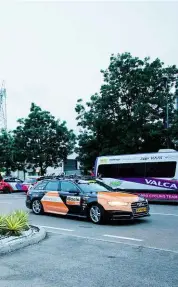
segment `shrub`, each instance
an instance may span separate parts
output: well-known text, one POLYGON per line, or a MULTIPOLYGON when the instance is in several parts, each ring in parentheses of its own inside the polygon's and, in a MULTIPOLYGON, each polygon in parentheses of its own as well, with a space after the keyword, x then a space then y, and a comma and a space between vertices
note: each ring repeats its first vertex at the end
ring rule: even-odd
POLYGON ((2 234, 2 236, 5 232, 5 216, 1 215, 0 218, 0 234, 2 234), (4 231, 4 232, 3 233, 3 231, 4 231))
POLYGON ((22 231, 28 230, 29 229, 28 218, 28 213, 24 211, 20 210, 18 210, 6 216, 0 216, 0 234, 11 236, 17 236, 21 235, 22 231))
POLYGON ((24 230, 28 230, 29 228, 29 219, 28 212, 26 212, 22 210, 17 210, 13 212, 13 216, 14 215, 21 219, 21 222, 23 222, 24 228, 24 230))

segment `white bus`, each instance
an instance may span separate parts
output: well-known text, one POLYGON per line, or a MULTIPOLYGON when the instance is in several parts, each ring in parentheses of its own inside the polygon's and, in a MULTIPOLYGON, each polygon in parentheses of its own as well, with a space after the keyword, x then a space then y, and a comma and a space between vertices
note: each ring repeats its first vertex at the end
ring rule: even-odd
POLYGON ((103 181, 104 182, 109 185, 113 188, 124 190, 141 195, 151 201, 158 200, 178 202, 178 153, 174 150, 160 150, 156 153, 139 154, 125 155, 103 156, 97 158, 95 164, 95 176, 101 176, 103 181))

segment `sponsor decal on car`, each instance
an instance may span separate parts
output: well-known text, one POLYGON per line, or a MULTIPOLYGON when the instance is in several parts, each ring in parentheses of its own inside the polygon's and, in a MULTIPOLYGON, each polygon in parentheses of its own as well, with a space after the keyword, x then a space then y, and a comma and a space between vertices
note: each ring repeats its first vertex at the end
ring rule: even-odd
POLYGON ((66 203, 66 204, 71 205, 80 205, 81 197, 77 196, 67 196, 66 203))
POLYGON ((121 185, 122 183, 122 181, 121 180, 117 181, 119 180, 115 181, 111 181, 110 184, 112 187, 117 187, 121 185))
POLYGON ((67 214, 69 210, 62 200, 58 192, 49 192, 45 194, 41 200, 41 202, 43 206, 45 212, 53 213, 62 214, 66 215, 67 214))
POLYGON ((42 199, 41 201, 43 202, 44 201, 58 202, 62 202, 62 199, 60 197, 56 196, 56 197, 48 195, 45 195, 42 199))

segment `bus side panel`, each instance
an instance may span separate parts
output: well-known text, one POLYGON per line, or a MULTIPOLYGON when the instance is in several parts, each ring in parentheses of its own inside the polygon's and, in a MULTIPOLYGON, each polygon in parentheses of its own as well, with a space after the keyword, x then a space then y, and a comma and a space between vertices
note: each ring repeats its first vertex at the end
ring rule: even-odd
MULTIPOLYGON (((119 188, 125 190, 159 190, 157 191, 162 190, 168 189, 172 182, 172 180, 166 180, 168 179, 163 180, 158 178, 147 179, 149 178, 131 178, 127 179, 115 178, 104 178, 103 176, 103 180, 105 183, 113 188, 119 188), (168 182, 168 186, 164 186, 161 182, 161 181, 168 182)), ((177 187, 178 186, 178 182, 176 182, 177 187)), ((175 189, 177 188, 172 188, 175 189)))
POLYGON ((176 160, 176 169, 174 179, 177 180, 178 180, 178 160, 176 160))
MULTIPOLYGON (((110 178, 103 178, 103 180, 106 184, 111 186, 112 188, 122 190, 125 192, 136 194, 142 196, 150 201, 161 201, 174 202, 178 202, 178 189, 175 188, 178 187, 178 181, 165 179, 164 183, 165 182, 168 183, 169 181, 171 189, 164 187, 152 185, 147 185, 133 182, 137 179, 132 178, 132 182, 125 181, 121 179, 110 178)), ((163 183, 163 179, 160 179, 156 178, 158 179, 153 179, 155 184, 157 181, 160 185, 162 180, 163 183)))

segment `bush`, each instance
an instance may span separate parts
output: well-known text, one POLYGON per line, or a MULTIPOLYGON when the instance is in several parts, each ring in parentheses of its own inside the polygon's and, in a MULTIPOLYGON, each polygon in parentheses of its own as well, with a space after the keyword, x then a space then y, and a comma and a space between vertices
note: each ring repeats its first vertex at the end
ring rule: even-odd
POLYGON ((29 229, 28 218, 28 213, 24 211, 20 210, 18 210, 6 216, 4 215, 0 216, 0 233, 1 235, 14 236, 18 236, 22 234, 23 233, 21 232, 29 229))
POLYGON ((0 234, 4 233, 2 232, 1 231, 2 230, 4 230, 5 226, 5 216, 0 215, 2 216, 0 216, 0 234))

